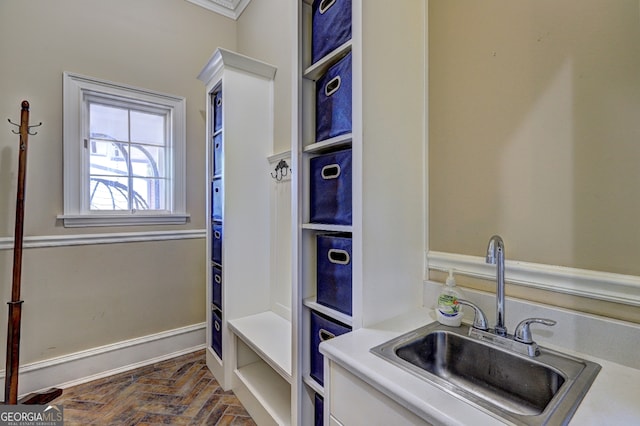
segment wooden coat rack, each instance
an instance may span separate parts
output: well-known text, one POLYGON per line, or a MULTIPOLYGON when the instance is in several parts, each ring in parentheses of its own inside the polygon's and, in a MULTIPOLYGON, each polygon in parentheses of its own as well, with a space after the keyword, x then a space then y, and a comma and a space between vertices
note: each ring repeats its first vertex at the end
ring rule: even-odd
POLYGON ((11 301, 9 301, 6 361, 5 378, 5 404, 46 404, 62 394, 62 389, 51 389, 42 393, 36 393, 30 394, 18 401, 19 354, 20 346, 21 315, 23 302, 20 297, 22 260, 24 213, 28 136, 38 134, 30 132, 32 128, 42 125, 42 123, 29 127, 29 102, 25 100, 21 104, 21 117, 20 124, 13 123, 10 119, 7 121, 20 129, 12 132, 20 135, 18 176, 14 244, 13 276, 11 301))

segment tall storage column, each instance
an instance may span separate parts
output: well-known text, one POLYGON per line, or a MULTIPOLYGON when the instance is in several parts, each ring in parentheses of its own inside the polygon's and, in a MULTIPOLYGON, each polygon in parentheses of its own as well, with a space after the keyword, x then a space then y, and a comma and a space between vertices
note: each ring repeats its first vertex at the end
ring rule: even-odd
POLYGON ((386 0, 298 0, 298 7, 298 113, 298 139, 292 146, 297 193, 297 245, 296 298, 300 307, 297 320, 299 387, 297 403, 298 424, 312 424, 315 418, 328 424, 331 407, 331 386, 319 348, 322 341, 399 315, 421 304, 421 288, 425 273, 424 262, 426 215, 425 205, 426 125, 426 34, 425 30, 426 0, 390 2, 386 0))
POLYGON ((207 342, 206 358, 208 367, 225 390, 234 387, 233 373, 237 365, 237 347, 234 335, 229 326, 231 320, 264 311, 264 301, 269 300, 270 252, 270 182, 268 157, 273 148, 273 84, 276 68, 263 62, 220 48, 214 53, 197 78, 206 84, 206 177, 206 216, 210 222, 207 228, 206 245, 208 263, 206 272, 207 342))

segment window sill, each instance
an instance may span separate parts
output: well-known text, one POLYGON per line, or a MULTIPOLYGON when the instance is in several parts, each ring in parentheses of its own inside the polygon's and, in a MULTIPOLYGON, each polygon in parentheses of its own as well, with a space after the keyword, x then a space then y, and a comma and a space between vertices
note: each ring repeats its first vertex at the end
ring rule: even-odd
POLYGON ((176 214, 153 215, 147 214, 125 215, 58 215, 57 219, 62 220, 65 228, 92 227, 124 226, 147 225, 177 225, 186 224, 190 216, 188 213, 174 213, 176 214))

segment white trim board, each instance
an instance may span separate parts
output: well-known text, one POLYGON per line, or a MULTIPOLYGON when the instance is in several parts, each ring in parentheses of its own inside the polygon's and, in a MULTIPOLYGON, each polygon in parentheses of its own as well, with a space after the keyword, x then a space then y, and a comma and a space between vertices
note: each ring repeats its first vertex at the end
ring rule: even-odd
MULTIPOLYGON (((23 242, 23 248, 61 247, 66 246, 87 245, 140 242, 193 239, 205 238, 205 229, 197 229, 195 230, 185 230, 119 233, 83 234, 40 236, 32 236, 24 237, 23 242)), ((14 241, 13 237, 0 237, 0 250, 14 249, 14 241)))
MULTIPOLYGON (((94 348, 42 361, 21 365, 19 372, 19 392, 20 396, 54 387, 61 388, 66 388, 152 364, 181 355, 205 348, 205 322, 94 348)), ((0 373, 0 377, 4 382, 5 372, 4 368, 0 373)), ((4 388, 0 392, 4 401, 4 388)))
MULTIPOLYGON (((505 265, 505 278, 506 282, 539 289, 640 307, 640 277, 636 276, 595 271, 558 266, 506 260, 505 265)), ((427 274, 429 269, 446 272, 450 269, 454 269, 456 273, 476 278, 491 280, 495 278, 495 266, 486 264, 484 258, 480 257, 433 251, 428 251, 427 256, 427 274)))

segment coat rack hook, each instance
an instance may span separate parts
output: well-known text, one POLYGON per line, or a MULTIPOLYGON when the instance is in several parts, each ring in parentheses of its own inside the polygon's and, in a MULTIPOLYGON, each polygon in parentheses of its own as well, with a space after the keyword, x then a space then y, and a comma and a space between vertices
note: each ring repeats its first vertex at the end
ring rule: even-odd
MULTIPOLYGON (((41 122, 36 125, 29 126, 27 127, 27 131, 29 135, 35 135, 38 133, 36 132, 31 132, 31 129, 37 127, 42 126, 43 123, 41 122)), ((19 128, 21 127, 20 124, 15 123, 10 120, 12 119, 8 119, 8 122, 13 125, 19 128)), ((20 134, 20 132, 18 131, 12 130, 12 133, 16 134, 20 134)))
POLYGON ((290 168, 286 161, 283 159, 278 162, 278 163, 275 168, 274 172, 271 172, 271 175, 275 180, 280 181, 289 174, 288 173, 288 172, 290 168))
MULTIPOLYGON (((8 119, 8 122, 13 125, 19 128, 20 128, 20 125, 11 121, 11 119, 8 119)), ((12 130, 12 133, 17 134, 19 134, 19 131, 12 130)))
POLYGON ((40 124, 30 126, 28 127, 28 131, 29 135, 35 135, 39 132, 31 132, 31 130, 32 128, 42 126, 42 122, 38 123, 40 124))

